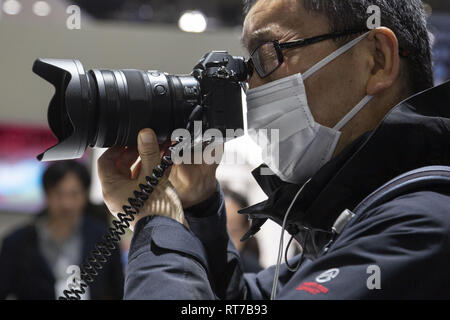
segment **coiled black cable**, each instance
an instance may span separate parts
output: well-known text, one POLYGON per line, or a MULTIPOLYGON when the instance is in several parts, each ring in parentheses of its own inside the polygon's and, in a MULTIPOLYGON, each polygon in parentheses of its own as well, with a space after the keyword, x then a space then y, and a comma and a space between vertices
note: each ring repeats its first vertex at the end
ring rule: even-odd
MULTIPOLYGON (((111 255, 111 251, 117 249, 117 244, 121 241, 121 236, 125 234, 126 230, 130 226, 130 222, 134 221, 135 217, 139 212, 139 209, 143 207, 145 202, 158 184, 159 180, 164 174, 164 173, 173 163, 170 155, 163 156, 160 164, 152 171, 152 176, 145 176, 146 184, 139 184, 140 191, 134 191, 134 198, 128 198, 129 205, 122 206, 124 213, 117 214, 117 220, 112 221, 113 227, 109 227, 107 234, 103 236, 103 240, 97 243, 81 269, 80 275, 80 279, 74 279, 75 283, 71 284, 69 288, 63 291, 63 296, 59 296, 59 300, 81 300, 81 295, 85 294, 88 283, 94 282, 94 277, 98 275, 98 271, 102 269, 104 264, 107 262, 107 258, 111 255)), ((168 150, 172 150, 175 144, 168 150)))

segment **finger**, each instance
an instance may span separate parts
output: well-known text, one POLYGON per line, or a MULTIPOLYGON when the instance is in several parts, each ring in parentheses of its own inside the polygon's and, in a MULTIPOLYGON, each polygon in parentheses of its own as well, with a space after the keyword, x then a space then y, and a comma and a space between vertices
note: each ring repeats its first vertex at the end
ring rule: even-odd
POLYGON ((123 152, 123 148, 117 147, 112 147, 103 153, 101 157, 99 158, 97 163, 98 165, 98 172, 100 180, 109 179, 121 174, 118 169, 116 165, 117 160, 119 159, 122 152, 123 152))
POLYGON ((170 176, 171 171, 172 173, 172 168, 174 167, 171 166, 165 170, 164 174, 168 179, 170 176))
POLYGON ((117 163, 118 170, 124 175, 128 178, 130 178, 130 173, 131 173, 130 169, 132 166, 136 161, 139 156, 139 154, 136 147, 128 147, 121 155, 121 156, 117 163))
POLYGON ((138 151, 141 158, 141 170, 145 175, 149 175, 155 167, 159 164, 160 160, 160 151, 158 143, 157 138, 153 130, 149 129, 144 129, 139 132, 138 139, 138 151))
POLYGON ((167 141, 160 145, 160 155, 161 157, 165 154, 167 153, 169 147, 171 147, 172 143, 169 139, 168 141, 167 141))
POLYGON ((139 161, 131 171, 131 179, 135 179, 139 176, 141 169, 142 162, 140 159, 139 161))

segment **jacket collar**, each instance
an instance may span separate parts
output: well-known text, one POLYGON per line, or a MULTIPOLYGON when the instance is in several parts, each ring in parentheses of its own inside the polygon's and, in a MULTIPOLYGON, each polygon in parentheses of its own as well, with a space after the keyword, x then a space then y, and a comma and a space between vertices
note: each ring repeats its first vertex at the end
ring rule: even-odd
MULTIPOLYGON (((450 165, 450 105, 450 81, 413 96, 393 108, 374 131, 368 132, 352 143, 317 172, 305 186, 293 207, 289 217, 287 231, 296 235, 305 228, 322 233, 322 242, 326 240, 326 235, 341 212, 347 209, 351 210, 369 194, 388 181, 405 172, 428 165, 450 165)), ((282 220, 288 206, 301 186, 284 182, 275 176, 261 176, 259 167, 252 172, 256 180, 269 198, 265 201, 239 211, 254 219, 271 219, 281 225, 282 220)), ((300 235, 296 240, 303 240, 304 236, 300 235)), ((260 226, 264 220, 257 220, 260 226)))

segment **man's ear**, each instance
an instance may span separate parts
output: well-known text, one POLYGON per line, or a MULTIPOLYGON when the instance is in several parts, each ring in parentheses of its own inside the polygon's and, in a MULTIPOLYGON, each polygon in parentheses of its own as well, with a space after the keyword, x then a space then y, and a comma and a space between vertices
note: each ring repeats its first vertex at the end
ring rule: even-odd
POLYGON ((392 30, 384 27, 373 29, 367 38, 371 41, 373 41, 374 46, 372 46, 371 53, 372 54, 373 64, 370 77, 366 89, 368 95, 375 95, 392 86, 399 76, 400 61, 398 40, 392 30))

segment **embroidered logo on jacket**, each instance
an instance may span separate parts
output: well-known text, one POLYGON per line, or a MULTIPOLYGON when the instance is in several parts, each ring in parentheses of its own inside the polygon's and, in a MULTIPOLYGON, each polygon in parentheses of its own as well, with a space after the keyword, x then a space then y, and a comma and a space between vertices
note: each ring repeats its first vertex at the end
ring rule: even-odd
POLYGON ((296 288, 296 290, 303 291, 305 291, 309 293, 314 295, 322 293, 325 294, 328 292, 328 288, 324 287, 324 286, 319 284, 315 282, 303 282, 300 286, 296 288))
POLYGON ((336 277, 339 273, 339 269, 337 268, 332 268, 334 269, 330 269, 324 272, 315 278, 316 282, 321 283, 327 282, 331 280, 336 277))

